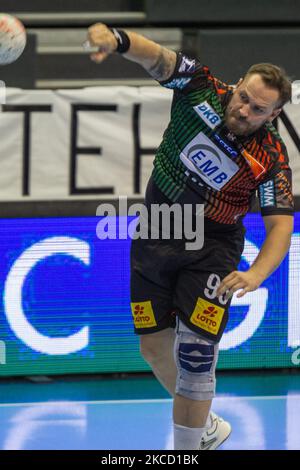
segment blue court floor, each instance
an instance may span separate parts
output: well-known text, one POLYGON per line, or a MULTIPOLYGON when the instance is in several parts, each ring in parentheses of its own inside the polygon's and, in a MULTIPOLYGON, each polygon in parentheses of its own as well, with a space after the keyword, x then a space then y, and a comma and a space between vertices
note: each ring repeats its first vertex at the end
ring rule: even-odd
MULTIPOLYGON (((145 375, 125 378, 93 377, 80 377, 70 378, 57 377, 41 383, 35 383, 22 379, 0 380, 0 449, 5 450, 82 450, 167 449, 172 450, 172 400, 152 376, 145 375)), ((244 373, 221 374, 218 381, 219 392, 214 402, 213 410, 230 422, 233 430, 231 436, 220 449, 247 450, 296 450, 300 450, 299 424, 300 420, 300 373, 244 373)))

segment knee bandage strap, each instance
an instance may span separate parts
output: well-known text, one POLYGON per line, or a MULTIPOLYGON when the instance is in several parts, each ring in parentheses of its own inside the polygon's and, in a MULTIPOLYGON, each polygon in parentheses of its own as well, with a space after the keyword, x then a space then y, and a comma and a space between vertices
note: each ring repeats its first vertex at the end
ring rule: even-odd
POLYGON ((218 345, 210 342, 190 330, 179 320, 176 338, 174 352, 178 372, 176 386, 176 393, 185 397, 196 400, 208 400, 213 398, 215 394, 215 371, 218 354, 218 345))

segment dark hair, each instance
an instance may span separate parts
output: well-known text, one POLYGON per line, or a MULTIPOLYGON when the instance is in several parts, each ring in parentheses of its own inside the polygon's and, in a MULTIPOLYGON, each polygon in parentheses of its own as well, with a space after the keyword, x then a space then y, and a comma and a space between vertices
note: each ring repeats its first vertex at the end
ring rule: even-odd
POLYGON ((258 74, 260 75, 264 82, 268 87, 276 89, 279 93, 280 99, 276 107, 279 108, 291 100, 291 81, 284 69, 280 67, 270 63, 259 63, 251 66, 246 73, 244 78, 248 77, 249 75, 258 74))

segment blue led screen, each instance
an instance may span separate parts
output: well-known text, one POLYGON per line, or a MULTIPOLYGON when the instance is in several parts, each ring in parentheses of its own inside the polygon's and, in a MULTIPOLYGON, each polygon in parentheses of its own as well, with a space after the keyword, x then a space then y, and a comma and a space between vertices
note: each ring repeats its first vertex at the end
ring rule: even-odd
MULTIPOLYGON (((0 376, 17 375, 122 372, 133 372, 150 370, 139 354, 138 338, 133 333, 130 307, 129 288, 130 277, 129 266, 130 239, 99 240, 95 231, 100 217, 0 219, 0 282, 2 298, 0 316, 0 376)), ((239 299, 234 297, 230 311, 230 319, 222 340, 218 367, 224 369, 275 367, 297 367, 300 362, 300 267, 300 215, 296 213, 294 234, 290 251, 278 270, 254 292, 239 299)), ((264 239, 264 229, 262 217, 257 214, 249 214, 244 221, 247 229, 245 249, 240 267, 244 271, 253 262, 264 239)))

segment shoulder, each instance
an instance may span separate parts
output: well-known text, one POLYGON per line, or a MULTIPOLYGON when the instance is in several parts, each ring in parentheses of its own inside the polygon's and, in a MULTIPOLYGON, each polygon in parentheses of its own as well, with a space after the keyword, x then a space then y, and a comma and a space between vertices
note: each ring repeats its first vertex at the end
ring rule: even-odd
POLYGON ((262 145, 265 151, 271 155, 276 161, 284 165, 284 164, 288 165, 289 160, 288 156, 288 152, 286 146, 279 133, 273 125, 272 123, 266 123, 263 129, 263 136, 262 145))
POLYGON ((167 88, 176 89, 185 92, 207 88, 211 88, 219 95, 225 95, 230 87, 212 74, 208 66, 204 64, 197 58, 184 53, 185 52, 177 52, 176 65, 173 74, 166 80, 160 82, 161 85, 167 88))

